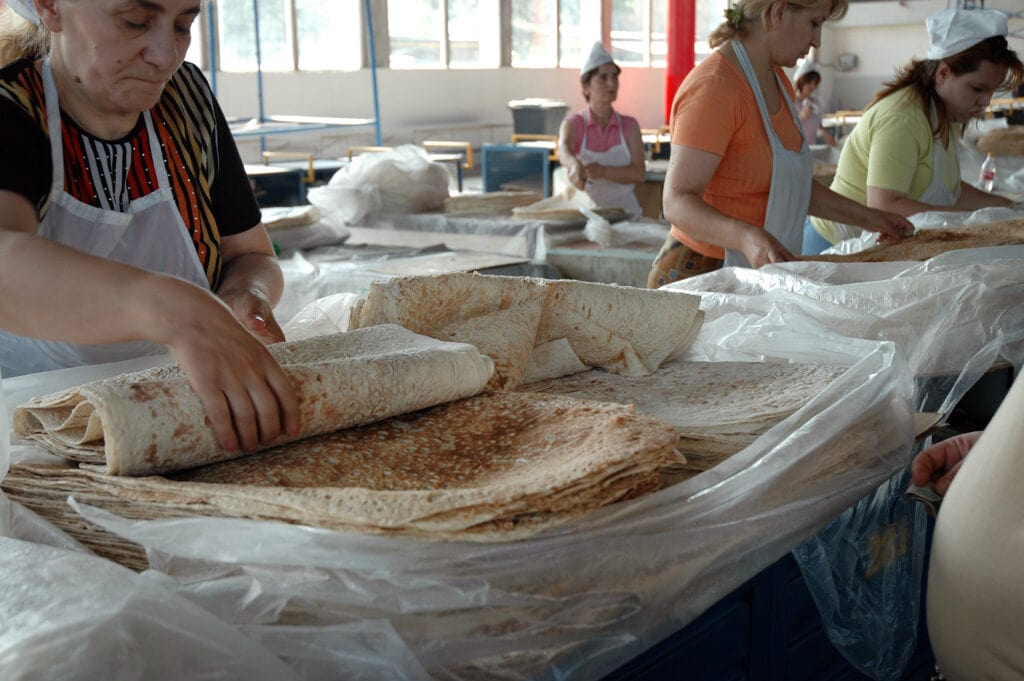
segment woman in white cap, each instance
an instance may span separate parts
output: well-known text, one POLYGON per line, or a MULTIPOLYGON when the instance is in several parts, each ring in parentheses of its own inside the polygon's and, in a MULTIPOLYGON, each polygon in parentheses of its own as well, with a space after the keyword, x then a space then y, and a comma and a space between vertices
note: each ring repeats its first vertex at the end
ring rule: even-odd
MULTIPOLYGON (((983 191, 962 180, 957 150, 964 125, 983 114, 995 91, 1010 90, 1024 82, 1024 66, 1007 44, 1007 16, 1000 11, 943 9, 925 19, 930 41, 925 60, 911 60, 873 99, 859 123, 845 141, 831 189, 862 204, 908 216, 928 210, 974 210, 991 206, 1009 206, 1011 200, 983 191)), ((859 236, 862 230, 841 221, 812 218, 805 236, 805 253, 817 253, 838 241, 859 236)))
POLYGON ((654 287, 725 266, 760 266, 794 259, 801 250, 804 223, 808 212, 857 223, 892 238, 902 238, 914 229, 904 218, 866 207, 829 191, 812 177, 813 163, 793 101, 792 86, 781 67, 791 67, 814 46, 819 46, 822 24, 845 15, 848 0, 748 0, 726 10, 726 21, 713 32, 708 43, 717 49, 688 74, 674 97, 671 125, 671 152, 663 196, 664 213, 673 227, 650 272, 648 286, 654 287))
POLYGON ((815 67, 814 63, 808 60, 798 68, 794 75, 794 87, 795 93, 794 102, 798 111, 798 116, 802 124, 805 139, 810 144, 815 144, 820 136, 830 146, 838 146, 834 136, 822 127, 823 109, 820 101, 815 94, 821 82, 821 74, 815 67))
POLYGON ((200 0, 11 0, 9 6, 25 19, 0 43, 29 49, 29 53, 0 69, 0 286, 0 371, 5 376, 116 360, 168 351, 177 359, 205 407, 210 423, 225 450, 252 450, 283 432, 298 433, 298 406, 293 386, 263 344, 284 339, 271 311, 282 292, 283 278, 225 119, 198 67, 183 63, 200 0))
POLYGON ((612 106, 618 96, 620 68, 601 44, 596 42, 581 70, 582 92, 588 106, 582 111, 567 117, 561 124, 558 145, 560 163, 566 168, 569 182, 589 195, 600 208, 621 208, 634 217, 639 216, 642 210, 635 192, 635 185, 644 181, 646 172, 644 150, 639 123, 635 118, 618 113, 612 106))

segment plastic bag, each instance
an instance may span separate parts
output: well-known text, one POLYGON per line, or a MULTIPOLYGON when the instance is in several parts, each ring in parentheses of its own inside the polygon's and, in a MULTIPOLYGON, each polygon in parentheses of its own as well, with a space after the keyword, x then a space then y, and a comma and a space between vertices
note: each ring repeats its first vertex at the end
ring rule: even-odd
POLYGON ((322 212, 324 219, 333 224, 355 224, 372 212, 415 213, 440 209, 449 195, 449 174, 440 163, 430 161, 425 151, 413 145, 404 145, 389 151, 357 156, 350 164, 336 172, 327 185, 309 189, 307 199, 322 212))
POLYGON ((910 478, 909 466, 841 515, 815 537, 793 551, 809 590, 819 610, 826 633, 833 644, 854 667, 877 681, 895 681, 900 678, 915 649, 921 602, 921 587, 928 519, 923 507, 904 497, 910 478))

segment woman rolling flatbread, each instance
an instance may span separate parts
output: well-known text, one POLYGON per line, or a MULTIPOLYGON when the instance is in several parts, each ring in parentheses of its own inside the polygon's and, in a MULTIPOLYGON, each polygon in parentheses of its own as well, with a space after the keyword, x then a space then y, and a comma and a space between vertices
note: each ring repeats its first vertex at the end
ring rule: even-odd
POLYGON ((10 30, 0 41, 7 48, 0 77, 0 241, 0 372, 6 376, 123 359, 171 351, 203 403, 218 442, 227 450, 251 450, 283 433, 299 433, 297 400, 291 383, 263 344, 284 339, 271 311, 282 292, 283 279, 227 123, 198 67, 183 62, 201 0, 12 0, 4 10, 10 30))
MULTIPOLYGON (((1007 44, 1007 15, 994 10, 965 10, 945 9, 926 18, 930 44, 925 60, 912 60, 876 96, 844 144, 831 190, 862 204, 906 216, 930 210, 974 210, 990 206, 1010 206, 1011 200, 980 190, 961 179, 958 149, 963 126, 984 113, 995 91, 1012 88, 1024 81, 1024 66, 1007 44)), ((839 220, 811 217, 804 228, 804 254, 816 254, 842 240, 859 236, 862 229, 839 220)))
POLYGON ((671 124, 671 153, 663 194, 664 214, 673 226, 649 274, 648 286, 655 287, 725 266, 757 266, 791 260, 801 251, 803 226, 807 213, 853 222, 891 238, 901 238, 914 230, 903 217, 869 208, 831 192, 812 178, 813 162, 792 100, 793 90, 781 67, 791 67, 814 46, 819 46, 822 24, 845 15, 848 0, 748 0, 726 10, 726 21, 713 32, 709 43, 717 49, 686 76, 675 96, 671 124))

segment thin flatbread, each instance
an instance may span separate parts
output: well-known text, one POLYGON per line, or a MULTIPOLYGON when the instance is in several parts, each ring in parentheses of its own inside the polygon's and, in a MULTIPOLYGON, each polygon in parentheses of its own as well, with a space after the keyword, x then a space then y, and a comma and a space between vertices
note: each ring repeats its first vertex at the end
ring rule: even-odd
POLYGON ((16 465, 2 487, 16 499, 44 510, 48 496, 78 493, 91 503, 130 518, 174 517, 210 515, 278 520, 343 530, 480 541, 519 539, 562 524, 602 506, 657 489, 659 469, 679 463, 673 427, 622 405, 594 403, 564 397, 521 393, 496 393, 476 396, 369 425, 323 435, 244 457, 160 477, 115 477, 72 466, 16 465))
MULTIPOLYGON (((301 432, 298 438, 283 436, 275 444, 380 420, 479 393, 493 374, 493 362, 471 345, 441 342, 395 325, 386 325, 277 345, 269 349, 288 374, 299 395, 301 432)), ((14 431, 67 459, 100 466, 111 475, 139 475, 178 470, 232 458, 242 454, 221 449, 208 422, 201 402, 178 367, 170 366, 110 378, 41 397, 14 409, 14 431)))
MULTIPOLYGON (((582 364, 635 375, 649 373, 688 346, 700 327, 703 317, 697 296, 672 292, 568 280, 552 280, 457 273, 442 275, 400 278, 374 283, 358 314, 353 316, 355 327, 392 322, 432 337, 471 343, 494 360, 497 368, 489 389, 512 390, 524 381, 534 349, 564 338, 582 364)), ((544 366, 548 370, 558 366, 542 356, 532 363, 533 367, 544 366)), ((563 364, 575 372, 571 361, 563 364)))
POLYGON ((952 250, 1020 244, 1024 244, 1024 219, 1016 219, 983 224, 941 229, 922 229, 901 242, 880 244, 856 253, 844 255, 825 254, 799 256, 801 260, 837 262, 858 262, 923 261, 952 250))

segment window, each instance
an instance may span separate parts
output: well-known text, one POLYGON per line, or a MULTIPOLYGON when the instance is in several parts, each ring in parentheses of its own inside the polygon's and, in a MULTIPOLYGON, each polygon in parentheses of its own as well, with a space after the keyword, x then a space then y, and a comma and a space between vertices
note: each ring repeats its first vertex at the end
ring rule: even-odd
POLYGON ((500 62, 498 27, 500 14, 497 0, 404 0, 388 3, 388 23, 390 47, 389 63, 392 68, 440 68, 446 65, 458 68, 496 67, 500 62))
MULTIPOLYGON (((255 0, 259 24, 259 66, 266 71, 358 69, 362 63, 363 22, 358 0, 255 0)), ((256 19, 253 0, 218 0, 214 5, 217 16, 218 40, 218 67, 223 71, 253 72, 257 66, 256 41, 256 19)))
POLYGON ((602 39, 602 12, 606 5, 610 10, 612 55, 620 65, 665 66, 667 51, 666 25, 668 0, 512 0, 511 42, 512 46, 511 63, 513 67, 551 68, 557 66, 578 69, 594 43, 602 39))
POLYGON ((711 53, 708 41, 711 32, 724 21, 724 13, 729 5, 728 0, 697 0, 696 7, 694 56, 697 63, 711 53))
POLYGON ((298 69, 303 70, 358 70, 362 65, 362 48, 365 31, 363 18, 358 0, 295 0, 295 16, 298 69))
POLYGON ((667 20, 667 0, 611 0, 611 34, 612 56, 620 65, 653 66, 666 66, 667 44, 666 24, 667 20))
POLYGON ((556 9, 556 0, 512 0, 512 11, 511 42, 512 46, 511 63, 512 67, 529 68, 551 68, 557 64, 556 9))
POLYGON ((559 66, 573 68, 581 67, 593 44, 601 40, 601 4, 592 0, 562 0, 559 4, 559 66))

